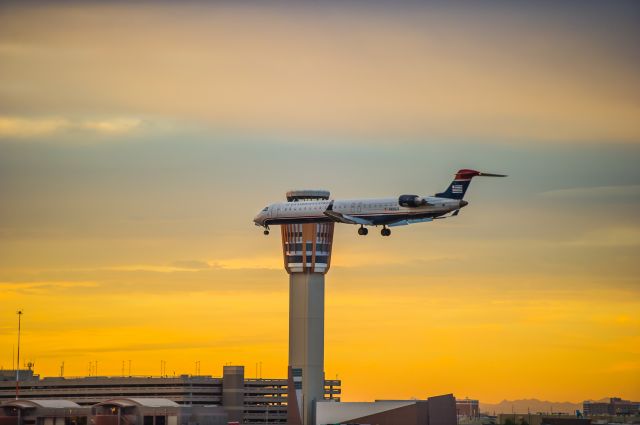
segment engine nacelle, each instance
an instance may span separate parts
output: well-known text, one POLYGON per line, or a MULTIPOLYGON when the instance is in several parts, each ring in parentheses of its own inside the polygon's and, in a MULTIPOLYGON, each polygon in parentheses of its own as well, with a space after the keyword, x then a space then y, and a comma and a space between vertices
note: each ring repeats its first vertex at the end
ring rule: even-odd
POLYGON ((405 207, 418 207, 423 206, 428 204, 422 197, 415 195, 406 194, 399 197, 399 205, 405 207))

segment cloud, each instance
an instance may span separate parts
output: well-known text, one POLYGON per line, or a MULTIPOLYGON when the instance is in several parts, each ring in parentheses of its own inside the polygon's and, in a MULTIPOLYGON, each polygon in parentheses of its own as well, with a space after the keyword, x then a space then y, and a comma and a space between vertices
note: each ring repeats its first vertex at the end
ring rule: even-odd
POLYGON ((175 262, 170 265, 140 264, 120 265, 106 267, 96 270, 113 271, 138 272, 172 273, 177 272, 195 272, 210 268, 210 266, 206 263, 202 263, 202 265, 198 266, 193 262, 175 262))
MULTIPOLYGON (((496 140, 510 142, 535 139, 545 141, 640 142, 637 99, 638 75, 624 50, 630 43, 616 43, 593 34, 593 24, 569 30, 557 21, 552 25, 544 14, 531 15, 526 7, 507 14, 500 8, 472 16, 455 8, 419 7, 388 12, 382 8, 346 6, 337 14, 332 6, 306 8, 218 5, 176 6, 166 3, 151 7, 91 3, 87 5, 12 8, 0 18, 0 62, 6 64, 0 84, 0 100, 5 111, 30 111, 33 115, 57 111, 66 116, 104 111, 133 111, 139 115, 164 117, 206 124, 218 130, 325 135, 346 134, 386 140, 407 139, 496 140), (541 23, 547 28, 544 39, 538 37, 541 23)), ((85 123, 89 128, 105 132, 129 131, 136 123, 97 120, 85 123)), ((546 11, 555 18, 558 11, 546 11)))
POLYGON ((265 256, 263 257, 243 257, 220 259, 216 260, 215 263, 216 267, 229 270, 255 270, 259 269, 268 270, 283 270, 283 261, 281 256, 265 256))
POLYGON ((595 199, 627 199, 636 200, 640 199, 640 185, 615 185, 613 186, 579 187, 547 191, 540 194, 540 196, 557 200, 561 199, 576 200, 588 200, 592 201, 595 199))
POLYGON ((634 227, 619 227, 610 227, 598 229, 589 232, 577 239, 566 243, 569 245, 587 247, 636 247, 640 246, 640 228, 634 227))
POLYGON ((140 126, 141 122, 141 119, 121 118, 116 119, 96 121, 87 121, 80 124, 81 128, 98 131, 98 132, 114 134, 130 132, 140 126))
POLYGON ((0 117, 0 138, 7 137, 15 137, 22 138, 35 137, 52 134, 63 129, 68 128, 70 124, 67 120, 60 118, 48 118, 36 119, 13 117, 0 117))
POLYGON ((100 285, 94 281, 33 281, 31 282, 0 282, 0 286, 4 291, 9 292, 38 293, 44 293, 63 289, 84 288, 94 288, 100 285))
POLYGON ((141 126, 142 120, 135 118, 112 118, 97 120, 74 120, 58 117, 32 118, 27 117, 5 116, 0 116, 0 139, 5 138, 36 138, 55 134, 67 131, 80 131, 111 135, 117 135, 132 132, 141 126))
POLYGON ((178 350, 183 351, 192 349, 211 348, 222 349, 237 346, 245 341, 227 338, 223 341, 181 341, 159 342, 145 342, 133 341, 129 343, 115 343, 90 346, 83 345, 79 347, 63 347, 48 351, 39 357, 45 358, 49 357, 58 358, 62 355, 73 355, 91 353, 114 353, 123 352, 127 353, 166 350, 178 350))
POLYGON ((171 265, 174 267, 182 269, 188 269, 199 270, 211 268, 211 266, 208 262, 204 261, 196 260, 177 260, 179 261, 174 261, 171 265))
POLYGON ((636 360, 628 360, 626 361, 615 361, 611 363, 602 370, 602 372, 607 373, 620 373, 618 372, 633 374, 640 372, 640 361, 636 360))

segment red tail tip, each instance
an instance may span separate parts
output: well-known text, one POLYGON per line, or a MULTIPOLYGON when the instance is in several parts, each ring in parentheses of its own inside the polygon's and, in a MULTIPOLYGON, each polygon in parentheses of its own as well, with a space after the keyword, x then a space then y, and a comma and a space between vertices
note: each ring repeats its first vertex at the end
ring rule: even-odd
POLYGON ((470 179, 481 174, 481 173, 475 170, 467 169, 461 169, 455 174, 455 179, 458 180, 470 179))

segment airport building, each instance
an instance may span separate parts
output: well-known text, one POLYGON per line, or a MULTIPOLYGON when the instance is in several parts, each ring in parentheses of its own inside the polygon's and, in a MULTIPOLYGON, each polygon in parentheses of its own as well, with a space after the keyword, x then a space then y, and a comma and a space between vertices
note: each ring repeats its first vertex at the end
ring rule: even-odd
POLYGON ((476 418, 480 416, 479 407, 479 401, 472 399, 466 398, 464 399, 456 399, 456 412, 458 417, 476 418))
MULTIPOLYGON (((0 403, 0 425, 238 425, 244 422, 232 419, 230 413, 220 406, 212 406, 180 405, 165 398, 120 397, 111 399, 89 406, 82 406, 72 401, 53 399, 26 399, 10 400, 0 403)), ((411 400, 379 401, 368 403, 343 403, 327 401, 317 403, 315 421, 317 425, 347 424, 352 425, 455 425, 455 402, 452 395, 445 395, 422 400, 411 400)), ((265 423, 279 423, 269 421, 265 423)))
MULTIPOLYGON (((50 377, 41 378, 30 370, 21 371, 20 399, 15 400, 15 371, 0 371, 0 425, 209 425, 232 424, 290 424, 287 419, 287 379, 245 379, 243 366, 225 366, 223 375, 220 379, 209 376, 149 377, 102 377, 98 376, 75 378, 50 377)), ((452 395, 432 397, 425 400, 383 400, 372 402, 340 402, 340 380, 326 380, 324 400, 315 404, 313 421, 317 425, 337 424, 420 425, 456 425, 456 401, 452 395)))
POLYGON ((622 398, 611 397, 608 402, 596 401, 583 401, 583 411, 585 416, 615 416, 638 415, 640 414, 640 402, 620 399, 622 398))
POLYGON ((317 403, 315 425, 322 425, 340 424, 359 425, 456 425, 456 403, 452 394, 426 398, 426 400, 381 400, 373 402, 346 402, 336 403, 328 401, 317 403))
POLYGON ((522 414, 512 413, 514 414, 499 414, 497 420, 497 425, 591 425, 591 419, 580 418, 570 415, 557 415, 535 414, 528 413, 522 414))
MULTIPOLYGON (((256 379, 244 377, 244 366, 223 366, 223 377, 181 375, 176 377, 155 377, 147 376, 113 377, 94 376, 74 378, 52 377, 41 378, 30 370, 20 370, 20 398, 27 399, 52 400, 62 399, 84 406, 91 406, 111 399, 123 397, 138 398, 160 398, 167 399, 181 406, 221 406, 229 416, 229 420, 247 424, 281 424, 287 422, 287 402, 288 380, 284 378, 268 378, 256 379)), ((0 402, 15 399, 15 370, 0 371, 0 402)), ((340 401, 341 385, 340 380, 325 380, 323 397, 327 400, 340 401)))
POLYGON ((19 399, 0 403, 0 425, 151 425, 227 425, 229 422, 227 413, 219 406, 181 406, 170 400, 158 398, 117 398, 98 403, 92 406, 81 406, 69 400, 59 400, 19 399))

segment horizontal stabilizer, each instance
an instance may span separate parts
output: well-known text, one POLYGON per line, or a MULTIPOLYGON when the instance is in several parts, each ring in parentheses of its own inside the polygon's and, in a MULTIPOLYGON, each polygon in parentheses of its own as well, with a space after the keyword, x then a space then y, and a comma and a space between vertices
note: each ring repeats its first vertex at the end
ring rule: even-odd
POLYGON ((481 172, 477 175, 479 176, 492 177, 507 177, 507 175, 500 174, 488 173, 481 172))

